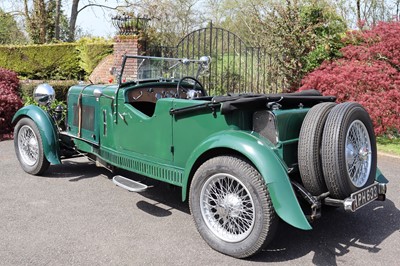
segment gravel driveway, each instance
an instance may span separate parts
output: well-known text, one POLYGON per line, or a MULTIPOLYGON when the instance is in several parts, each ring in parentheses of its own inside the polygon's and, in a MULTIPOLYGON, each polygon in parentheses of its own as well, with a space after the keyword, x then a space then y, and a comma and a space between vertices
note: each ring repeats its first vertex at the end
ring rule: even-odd
POLYGON ((323 210, 322 218, 313 224, 314 229, 310 231, 301 231, 281 222, 274 242, 264 251, 249 260, 237 260, 213 251, 199 236, 192 221, 187 204, 180 201, 180 190, 154 182, 154 187, 143 193, 132 193, 115 186, 110 179, 111 175, 108 171, 96 167, 83 158, 79 158, 65 161, 63 165, 51 167, 44 177, 31 176, 22 171, 15 156, 12 141, 2 141, 0 148, 0 265, 140 265, 144 264, 167 265, 243 265, 264 263, 290 265, 397 265, 399 259, 400 235, 400 190, 400 159, 384 156, 379 156, 378 165, 390 182, 386 201, 373 203, 354 213, 347 213, 341 210, 323 210))

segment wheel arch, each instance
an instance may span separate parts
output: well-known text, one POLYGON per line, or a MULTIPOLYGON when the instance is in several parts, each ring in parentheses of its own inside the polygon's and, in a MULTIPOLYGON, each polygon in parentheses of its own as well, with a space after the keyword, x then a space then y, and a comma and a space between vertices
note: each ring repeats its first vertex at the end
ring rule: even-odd
POLYGON ((201 164, 210 158, 221 155, 237 155, 246 159, 261 173, 268 187, 271 198, 275 211, 282 220, 295 227, 305 230, 312 229, 302 210, 291 185, 287 172, 279 159, 271 148, 269 143, 265 140, 256 136, 256 134, 242 131, 224 131, 213 135, 199 145, 190 155, 185 168, 184 177, 182 187, 182 200, 186 200, 194 173, 201 164))
POLYGON ((59 147, 57 130, 49 115, 43 110, 39 106, 30 105, 19 109, 13 117, 12 122, 15 125, 20 120, 25 117, 30 118, 37 126, 39 130, 42 139, 43 145, 43 149, 46 159, 52 164, 61 164, 60 158, 59 153, 60 155, 59 147))

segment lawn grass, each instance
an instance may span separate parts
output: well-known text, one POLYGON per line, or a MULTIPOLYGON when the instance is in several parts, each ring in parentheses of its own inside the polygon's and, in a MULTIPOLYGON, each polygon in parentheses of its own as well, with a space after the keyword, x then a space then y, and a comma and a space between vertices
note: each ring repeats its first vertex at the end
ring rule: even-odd
POLYGON ((388 139, 390 138, 381 137, 377 137, 377 145, 378 151, 395 155, 400 156, 400 138, 388 139))

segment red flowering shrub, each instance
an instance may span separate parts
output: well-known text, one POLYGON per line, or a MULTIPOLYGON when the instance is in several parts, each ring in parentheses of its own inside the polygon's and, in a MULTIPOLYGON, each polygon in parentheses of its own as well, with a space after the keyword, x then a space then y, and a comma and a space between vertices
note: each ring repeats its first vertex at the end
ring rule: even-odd
POLYGON ((334 61, 327 61, 314 71, 308 74, 302 81, 302 86, 300 90, 312 88, 318 89, 325 95, 335 95, 338 102, 351 101, 356 101, 363 105, 369 113, 374 123, 376 134, 395 133, 400 133, 400 22, 382 22, 372 29, 367 31, 349 32, 344 42, 351 44, 341 49, 343 57, 334 61))
POLYGON ((11 123, 12 118, 15 113, 22 105, 22 101, 18 94, 19 80, 16 73, 5 69, 0 68, 0 141, 7 138, 11 137, 12 126, 11 123))

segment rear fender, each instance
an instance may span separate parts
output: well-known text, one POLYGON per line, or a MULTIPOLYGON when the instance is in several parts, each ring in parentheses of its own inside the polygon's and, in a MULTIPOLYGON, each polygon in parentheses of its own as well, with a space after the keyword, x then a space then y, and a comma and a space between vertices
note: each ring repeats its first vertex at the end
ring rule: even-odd
POLYGON ((240 131, 224 131, 213 135, 202 143, 194 150, 189 158, 185 168, 184 179, 182 189, 182 199, 186 200, 186 193, 189 185, 189 179, 193 167, 201 156, 210 150, 220 148, 230 149, 240 153, 252 162, 263 177, 267 185, 275 211, 281 219, 293 226, 304 230, 308 230, 312 229, 303 212, 296 197, 290 182, 287 172, 279 159, 265 139, 257 137, 257 133, 252 133, 240 131))
POLYGON ((379 168, 377 168, 376 173, 376 175, 375 180, 380 183, 387 183, 389 182, 386 178, 382 173, 379 168))
POLYGON ((28 117, 34 121, 38 128, 40 133, 43 144, 43 149, 46 159, 52 164, 61 164, 59 153, 59 147, 57 130, 55 125, 51 117, 43 110, 39 106, 29 105, 18 110, 14 116, 12 121, 15 125, 22 117, 28 117))

